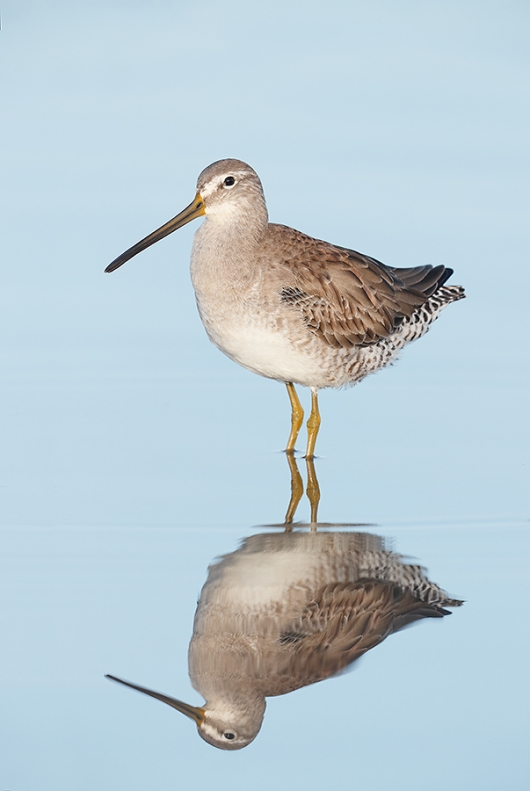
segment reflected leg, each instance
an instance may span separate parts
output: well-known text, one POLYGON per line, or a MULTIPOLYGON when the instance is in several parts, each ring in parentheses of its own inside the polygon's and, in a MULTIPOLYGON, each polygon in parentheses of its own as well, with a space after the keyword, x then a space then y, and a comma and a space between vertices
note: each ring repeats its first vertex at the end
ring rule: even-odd
POLYGON ((286 385, 291 405, 292 412, 291 417, 291 430, 286 449, 286 453, 290 454, 294 453, 297 437, 303 422, 304 413, 294 386, 290 381, 286 385))
POLYGON ((307 423, 308 439, 306 455, 306 459, 313 459, 316 442, 321 422, 318 406, 318 391, 312 389, 312 407, 310 416, 307 423))
POLYGON ((316 532, 318 519, 318 509, 320 498, 320 491, 313 458, 306 457, 307 475, 307 487, 306 491, 311 507, 311 530, 316 532))
POLYGON ((291 474, 291 496, 290 501, 285 518, 286 530, 288 531, 292 530, 292 523, 297 508, 303 493, 303 483, 294 454, 295 453, 287 453, 287 457, 291 474))

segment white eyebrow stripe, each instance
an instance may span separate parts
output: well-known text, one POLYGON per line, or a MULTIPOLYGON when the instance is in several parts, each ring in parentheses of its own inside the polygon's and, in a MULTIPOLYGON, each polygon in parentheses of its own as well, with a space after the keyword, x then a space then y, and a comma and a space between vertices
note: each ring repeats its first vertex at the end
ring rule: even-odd
POLYGON ((239 180, 246 175, 246 171, 236 170, 228 171, 224 174, 211 180, 202 186, 199 190, 204 199, 218 189, 226 177, 231 176, 239 180))

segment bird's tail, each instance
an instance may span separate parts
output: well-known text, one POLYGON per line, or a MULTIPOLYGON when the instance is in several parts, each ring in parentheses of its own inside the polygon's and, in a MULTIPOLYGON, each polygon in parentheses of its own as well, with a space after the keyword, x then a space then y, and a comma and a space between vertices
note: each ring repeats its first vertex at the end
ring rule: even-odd
POLYGON ((433 296, 434 299, 439 299, 442 304, 447 304, 465 298, 466 295, 463 287, 454 285, 448 286, 444 285, 437 289, 433 296))

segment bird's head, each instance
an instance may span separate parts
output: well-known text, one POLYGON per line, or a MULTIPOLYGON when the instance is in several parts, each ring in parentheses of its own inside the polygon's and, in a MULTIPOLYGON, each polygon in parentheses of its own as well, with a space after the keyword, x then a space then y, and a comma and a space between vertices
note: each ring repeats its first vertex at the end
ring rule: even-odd
POLYGON ((250 744, 255 738, 261 727, 263 719, 263 713, 256 716, 255 712, 251 717, 247 711, 227 711, 211 710, 206 707, 204 720, 198 727, 199 735, 209 744, 222 750, 239 750, 250 744))
POLYGON ((246 218, 249 214, 255 220, 263 219, 267 222, 267 217, 262 185, 257 173, 248 165, 240 160, 232 159, 224 159, 210 165, 200 174, 197 183, 197 195, 201 196, 205 206, 205 214, 209 217, 215 217, 216 221, 235 223, 241 217, 246 218))
POLYGON ((195 198, 186 208, 169 221, 134 245, 119 256, 106 267, 105 272, 112 272, 142 251, 195 219, 207 215, 213 217, 218 221, 232 223, 239 218, 247 219, 251 217, 254 225, 259 228, 266 226, 268 217, 261 182, 255 171, 244 162, 234 159, 224 159, 210 165, 199 175, 195 198))
POLYGON ((265 707, 264 699, 253 701, 251 706, 227 704, 219 704, 212 706, 196 707, 166 695, 132 683, 110 675, 105 677, 162 701, 184 714, 196 723, 199 735, 209 744, 220 749, 229 750, 236 750, 244 748, 253 741, 261 728, 265 707))

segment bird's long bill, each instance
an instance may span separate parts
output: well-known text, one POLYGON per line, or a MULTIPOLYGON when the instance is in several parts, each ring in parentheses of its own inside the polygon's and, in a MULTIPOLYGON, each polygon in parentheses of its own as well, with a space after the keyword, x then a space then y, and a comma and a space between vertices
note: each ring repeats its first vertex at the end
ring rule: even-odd
POLYGON ((119 256, 106 267, 105 272, 111 272, 115 270, 139 253, 158 241, 180 228, 194 219, 204 215, 205 211, 204 201, 198 192, 193 202, 181 212, 172 219, 127 250, 119 256))
POLYGON ((126 681, 108 674, 105 677, 126 686, 155 698, 171 706, 195 721, 198 726, 201 725, 205 718, 205 713, 204 708, 192 706, 183 702, 163 694, 126 681))

